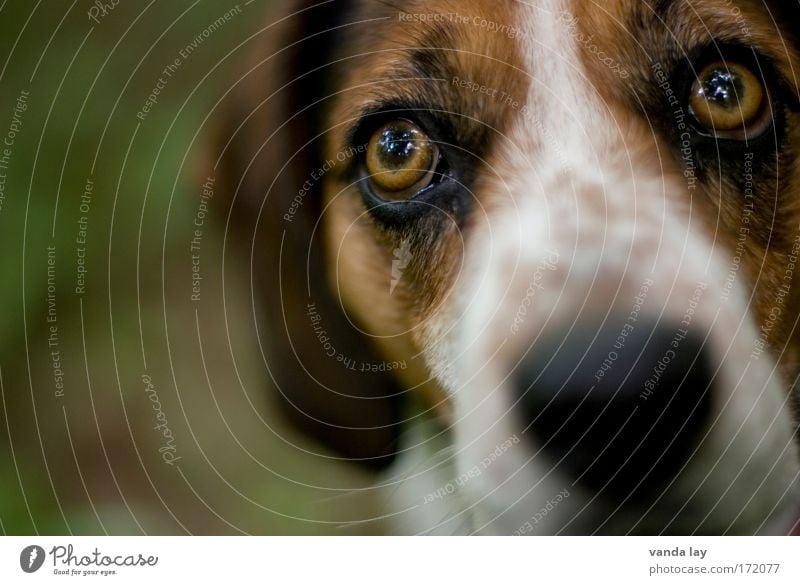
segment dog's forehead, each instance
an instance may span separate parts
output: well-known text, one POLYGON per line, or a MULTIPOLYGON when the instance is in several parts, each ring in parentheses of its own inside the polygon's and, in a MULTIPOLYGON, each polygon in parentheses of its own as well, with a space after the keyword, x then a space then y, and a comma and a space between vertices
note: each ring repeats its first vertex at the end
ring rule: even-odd
POLYGON ((665 69, 690 56, 695 49, 723 41, 756 47, 771 59, 788 80, 796 77, 791 64, 797 61, 790 34, 781 34, 774 2, 715 0, 696 3, 679 0, 616 0, 600 3, 583 0, 541 0, 530 3, 513 0, 447 0, 394 2, 359 1, 341 42, 347 99, 340 102, 335 117, 338 121, 355 120, 372 104, 385 104, 388 94, 401 101, 456 112, 501 132, 526 112, 512 106, 516 103, 535 108, 547 99, 527 104, 532 84, 546 91, 560 77, 573 77, 572 83, 587 85, 602 101, 629 104, 640 100, 638 94, 655 88, 652 66, 660 62, 665 69))
MULTIPOLYGON (((590 0, 540 0, 533 2, 514 0, 456 0, 415 1, 399 3, 362 0, 356 6, 357 26, 352 29, 351 41, 365 50, 369 69, 362 69, 362 73, 379 74, 405 65, 400 55, 381 55, 381 50, 406 50, 409 56, 422 57, 415 51, 448 53, 436 57, 441 67, 426 69, 425 73, 471 73, 488 81, 510 83, 509 74, 515 70, 533 75, 528 57, 539 48, 546 48, 545 37, 554 30, 565 32, 556 22, 569 22, 568 35, 559 37, 559 43, 582 46, 595 56, 601 52, 633 67, 644 67, 661 58, 665 48, 688 57, 694 47, 716 42, 735 42, 755 47, 787 67, 796 55, 791 25, 781 21, 787 6, 772 0, 706 0, 700 3, 681 0, 611 0, 601 3, 590 0)), ((591 69, 607 74, 609 68, 596 68, 596 60, 584 63, 591 69)), ((541 57, 536 67, 547 68, 555 64, 541 57)))

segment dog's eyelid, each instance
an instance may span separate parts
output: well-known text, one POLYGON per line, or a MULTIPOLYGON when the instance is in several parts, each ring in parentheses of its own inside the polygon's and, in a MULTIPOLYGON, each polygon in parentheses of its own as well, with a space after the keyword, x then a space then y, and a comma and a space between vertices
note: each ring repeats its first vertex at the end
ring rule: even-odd
POLYGON ((749 67, 760 80, 766 84, 778 88, 788 86, 789 81, 783 74, 779 65, 781 59, 761 49, 739 39, 718 39, 713 44, 699 45, 689 50, 685 59, 685 63, 694 76, 698 75, 707 65, 714 62, 731 63, 749 67))
POLYGON ((346 134, 347 143, 356 146, 358 142, 367 140, 374 130, 378 128, 382 123, 394 118, 405 118, 420 126, 436 141, 446 141, 450 133, 451 122, 447 110, 430 105, 399 99, 401 100, 371 102, 362 107, 358 115, 346 134))
MULTIPOLYGON (((767 134, 770 128, 780 124, 781 117, 796 99, 780 69, 779 60, 756 47, 738 40, 717 39, 714 43, 697 46, 689 50, 685 57, 673 64, 669 78, 679 89, 684 105, 692 115, 694 128, 699 140, 728 140, 745 143, 747 138, 754 139, 767 134), (764 97, 758 110, 753 112, 754 118, 742 119, 743 125, 741 131, 726 129, 724 122, 719 128, 709 122, 711 115, 698 98, 697 90, 708 77, 707 73, 716 69, 738 73, 737 77, 749 78, 750 84, 755 89, 754 96, 759 93, 756 84, 760 84, 764 97)), ((739 104, 738 113, 745 113, 748 108, 741 109, 745 104, 739 104)))

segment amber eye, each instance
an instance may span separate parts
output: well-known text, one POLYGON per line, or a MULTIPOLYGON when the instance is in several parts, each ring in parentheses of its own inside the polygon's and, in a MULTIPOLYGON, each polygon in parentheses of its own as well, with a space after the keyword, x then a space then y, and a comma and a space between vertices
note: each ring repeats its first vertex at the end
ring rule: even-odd
POLYGON ((748 68, 740 64, 720 61, 711 64, 703 69, 692 87, 689 102, 691 112, 703 128, 716 137, 737 140, 754 139, 768 129, 772 121, 768 92, 761 80, 748 68))
POLYGON ((366 166, 373 188, 380 197, 389 200, 404 200, 409 199, 432 182, 438 158, 438 149, 424 131, 410 121, 399 119, 390 122, 379 128, 372 136, 367 146, 366 159, 366 166))

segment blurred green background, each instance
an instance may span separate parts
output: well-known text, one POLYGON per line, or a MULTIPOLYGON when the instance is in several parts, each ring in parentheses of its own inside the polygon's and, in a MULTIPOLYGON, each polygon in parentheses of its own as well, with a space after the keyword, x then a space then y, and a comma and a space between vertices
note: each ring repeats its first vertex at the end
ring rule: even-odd
POLYGON ((205 217, 200 254, 201 299, 193 302, 191 241, 200 204, 202 178, 213 173, 204 152, 214 105, 234 80, 255 35, 264 34, 266 2, 106 0, 105 7, 89 0, 64 1, 0 0, 0 141, 0 183, 4 197, 0 214, 0 314, 2 318, 0 345, 0 532, 7 534, 343 534, 381 531, 371 519, 377 496, 367 489, 369 478, 327 458, 305 453, 309 447, 270 412, 264 381, 267 375, 255 338, 246 258, 220 272, 224 216, 205 217), (143 114, 149 95, 161 85, 156 102, 143 114))

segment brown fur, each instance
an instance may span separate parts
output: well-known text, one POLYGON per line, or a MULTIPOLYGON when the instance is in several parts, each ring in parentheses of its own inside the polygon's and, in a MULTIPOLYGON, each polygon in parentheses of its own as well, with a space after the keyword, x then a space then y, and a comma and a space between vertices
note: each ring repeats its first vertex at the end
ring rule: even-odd
MULTIPOLYGON (((279 31, 271 29, 258 44, 250 70, 238 84, 227 106, 228 117, 221 140, 222 171, 229 185, 237 239, 253 247, 253 272, 260 281, 268 368, 297 422, 346 456, 384 464, 393 452, 401 418, 401 399, 409 389, 442 415, 448 412, 447 402, 422 356, 426 321, 439 310, 460 274, 464 237, 469 238, 470 218, 444 208, 422 229, 402 234, 412 242, 412 260, 396 292, 389 294, 393 251, 401 236, 384 229, 371 218, 353 185, 353 160, 338 161, 357 120, 377 105, 395 102, 449 112, 453 142, 482 156, 474 165, 473 206, 498 205, 498 201, 481 201, 480 176, 491 172, 494 150, 519 113, 486 96, 452 89, 452 77, 504 89, 523 100, 532 81, 520 54, 520 41, 469 26, 398 21, 398 12, 483 14, 515 25, 515 1, 376 2, 367 0, 308 8, 313 2, 293 3, 308 11, 290 17, 279 31), (338 351, 359 362, 406 361, 409 366, 390 375, 354 373, 324 354, 310 326, 305 305, 314 302, 338 351), (304 198, 292 222, 283 219, 299 189, 325 159, 337 162, 304 198)), ((625 82, 589 54, 581 54, 588 79, 624 127, 635 155, 643 165, 669 164, 662 172, 678 176, 682 170, 671 143, 670 119, 650 66, 659 61, 667 71, 698 46, 714 39, 751 43, 772 59, 776 70, 792 81, 800 61, 795 47, 787 46, 758 0, 738 2, 751 33, 745 39, 726 2, 645 2, 618 0, 609 3, 573 2, 580 30, 632 73, 625 82)), ((743 261, 749 283, 756 283, 754 312, 761 322, 769 315, 800 222, 797 107, 789 103, 786 113, 787 137, 779 154, 755 158, 757 214, 743 261)), ((737 170, 720 175, 712 165, 705 169, 701 190, 692 201, 721 245, 733 251, 741 218, 741 177, 737 170)), ((800 289, 794 285, 779 327, 771 340, 792 384, 800 366, 800 339, 793 333, 800 310, 800 289)))

